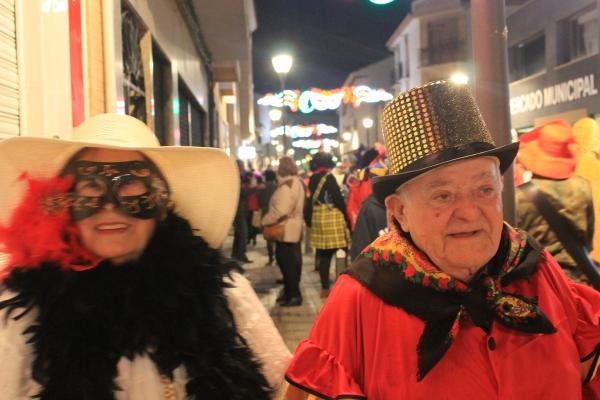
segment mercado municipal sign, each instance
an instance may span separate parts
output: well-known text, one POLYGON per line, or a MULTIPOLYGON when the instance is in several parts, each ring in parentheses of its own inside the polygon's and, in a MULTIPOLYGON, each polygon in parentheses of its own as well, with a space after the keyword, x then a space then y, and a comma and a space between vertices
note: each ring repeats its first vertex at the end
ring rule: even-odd
POLYGON ((542 108, 559 104, 571 102, 598 94, 598 89, 594 80, 594 74, 582 76, 565 81, 517 96, 510 98, 510 109, 511 115, 538 110, 542 108))
POLYGON ((279 108, 285 106, 289 107, 291 111, 295 112, 299 111, 306 114, 316 111, 334 110, 340 107, 342 103, 346 104, 351 103, 354 107, 358 107, 363 102, 367 103, 386 102, 393 99, 393 95, 383 89, 375 89, 364 85, 359 86, 343 87, 337 89, 325 90, 314 88, 310 90, 301 92, 298 90, 285 90, 281 93, 270 93, 259 99, 257 103, 264 106, 277 107, 279 108))

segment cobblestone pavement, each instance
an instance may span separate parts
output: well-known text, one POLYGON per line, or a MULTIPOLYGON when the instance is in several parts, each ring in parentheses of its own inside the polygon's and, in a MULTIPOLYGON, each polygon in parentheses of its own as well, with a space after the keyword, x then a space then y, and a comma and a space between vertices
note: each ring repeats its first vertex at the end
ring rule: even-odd
MULTIPOLYGON (((314 270, 314 251, 307 253, 303 245, 303 268, 300 286, 303 298, 303 304, 298 307, 278 307, 275 300, 283 285, 275 282, 282 277, 277 265, 267 266, 268 256, 265 242, 262 235, 258 235, 256 245, 247 245, 247 257, 255 262, 242 265, 246 272, 245 276, 249 279, 263 304, 270 314, 289 348, 293 352, 300 341, 308 336, 314 320, 323 304, 323 299, 320 298, 321 287, 318 273, 314 270)), ((230 234, 223 245, 223 251, 226 256, 230 256, 233 238, 230 234)), ((332 265, 332 274, 335 269, 332 265)))

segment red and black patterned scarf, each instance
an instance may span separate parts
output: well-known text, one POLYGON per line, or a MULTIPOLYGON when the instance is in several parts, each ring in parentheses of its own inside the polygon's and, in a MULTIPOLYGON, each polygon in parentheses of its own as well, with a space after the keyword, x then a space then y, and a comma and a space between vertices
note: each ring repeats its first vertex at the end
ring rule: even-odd
POLYGON ((399 307, 425 321, 425 328, 418 344, 418 380, 422 380, 444 355, 460 332, 461 320, 469 317, 473 323, 489 333, 494 320, 509 328, 524 332, 549 334, 557 331, 538 306, 536 298, 527 298, 518 294, 505 292, 504 288, 513 281, 531 276, 537 271, 541 255, 540 246, 524 232, 505 224, 498 252, 476 275, 471 282, 466 283, 440 270, 393 222, 389 232, 379 237, 361 253, 361 257, 349 269, 348 274, 357 279, 385 302, 399 307))

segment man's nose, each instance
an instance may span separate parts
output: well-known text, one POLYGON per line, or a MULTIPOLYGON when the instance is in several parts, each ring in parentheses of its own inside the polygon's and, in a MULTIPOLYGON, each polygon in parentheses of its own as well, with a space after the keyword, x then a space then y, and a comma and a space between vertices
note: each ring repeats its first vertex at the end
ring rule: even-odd
POLYGON ((480 206, 477 200, 474 196, 468 195, 461 195, 457 200, 455 205, 455 209, 453 215, 457 218, 468 220, 473 220, 481 215, 481 211, 480 206))

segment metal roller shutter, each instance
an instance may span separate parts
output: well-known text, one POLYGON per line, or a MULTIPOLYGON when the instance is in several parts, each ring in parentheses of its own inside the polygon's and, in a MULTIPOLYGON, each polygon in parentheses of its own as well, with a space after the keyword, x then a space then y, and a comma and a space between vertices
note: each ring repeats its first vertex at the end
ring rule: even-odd
POLYGON ((15 0, 0 0, 0 139, 20 134, 19 133, 19 86, 17 57, 15 19, 15 0))

